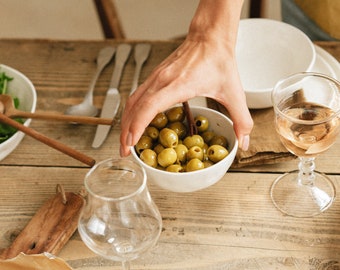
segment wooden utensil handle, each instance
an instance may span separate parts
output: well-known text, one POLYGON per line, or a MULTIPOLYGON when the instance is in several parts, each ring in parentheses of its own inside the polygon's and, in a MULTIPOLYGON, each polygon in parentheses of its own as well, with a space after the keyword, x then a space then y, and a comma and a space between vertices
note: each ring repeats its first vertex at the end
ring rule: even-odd
POLYGON ((189 133, 191 137, 192 136, 198 133, 197 130, 196 124, 195 123, 194 118, 190 109, 189 105, 190 104, 186 101, 182 103, 185 115, 186 115, 188 125, 189 129, 189 133))
POLYGON ((114 121, 113 119, 105 118, 94 117, 82 116, 76 116, 59 114, 45 113, 35 113, 23 112, 19 111, 21 112, 14 112, 11 117, 19 117, 36 119, 51 120, 62 121, 78 123, 83 124, 87 124, 100 125, 98 124, 107 125, 113 125, 114 121))
POLYGON ((44 135, 38 132, 15 121, 1 113, 0 114, 0 121, 17 129, 32 137, 41 142, 63 153, 68 155, 81 162, 91 167, 94 165, 96 161, 92 158, 85 155, 85 154, 81 153, 76 150, 65 145, 57 141, 47 137, 44 135))

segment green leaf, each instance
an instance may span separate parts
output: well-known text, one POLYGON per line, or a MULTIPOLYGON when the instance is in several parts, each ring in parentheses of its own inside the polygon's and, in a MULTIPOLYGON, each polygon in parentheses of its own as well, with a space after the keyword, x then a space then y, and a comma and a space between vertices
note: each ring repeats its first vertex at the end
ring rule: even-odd
POLYGON ((5 72, 1 72, 3 73, 0 73, 0 93, 2 94, 6 94, 8 89, 8 82, 12 80, 13 80, 13 78, 6 75, 5 72))
MULTIPOLYGON (((0 143, 4 142, 12 136, 17 132, 17 129, 5 124, 1 123, 0 124, 0 143)), ((12 80, 13 80, 13 78, 6 75, 5 72, 1 72, 0 75, 0 94, 6 94, 8 90, 8 82, 12 80)), ((15 108, 18 108, 19 104, 20 103, 18 98, 14 97, 13 99, 15 108)), ((20 118, 15 118, 14 120, 22 124, 24 120, 20 118)))

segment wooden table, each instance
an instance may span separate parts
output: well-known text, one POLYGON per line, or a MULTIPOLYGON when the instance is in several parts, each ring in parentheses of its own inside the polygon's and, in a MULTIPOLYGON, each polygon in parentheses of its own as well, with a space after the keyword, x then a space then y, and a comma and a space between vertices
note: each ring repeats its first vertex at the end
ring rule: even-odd
MULTIPOLYGON (((163 230, 158 243, 151 251, 132 263, 132 269, 286 269, 340 269, 340 201, 336 200, 331 208, 323 214, 313 218, 300 219, 284 216, 273 206, 269 194, 270 185, 278 175, 297 166, 297 160, 276 165, 254 166, 228 172, 222 180, 213 186, 199 192, 182 194, 165 191, 149 183, 150 192, 159 208, 163 218, 163 230)), ((0 162, 0 249, 10 245, 14 235, 24 227, 43 203, 55 193, 55 185, 62 184, 66 191, 77 191, 81 189, 84 176, 89 169, 79 162, 26 136, 19 147, 5 159, 0 162)), ((62 112, 70 105, 81 101, 95 70, 95 58, 99 49, 106 45, 116 45, 115 41, 110 40, 104 41, 71 42, 38 40, 0 40, 0 61, 21 71, 31 79, 37 90, 38 96, 37 110, 62 112)), ((33 120, 32 127, 43 133, 93 157, 98 161, 119 155, 119 126, 114 127, 109 137, 100 149, 92 149, 91 144, 96 127, 83 125, 74 126, 64 123, 33 120)), ((92 253, 81 241, 79 236, 76 232, 58 255, 65 260, 75 269, 120 269, 120 264, 103 260, 92 253)), ((328 152, 317 158, 317 169, 329 174, 336 186, 340 191, 340 139, 328 152)), ((153 48, 149 59, 142 72, 140 80, 143 81, 155 66, 180 44, 176 42, 153 42, 153 48)), ((97 84, 95 92, 95 104, 100 107, 111 76, 113 64, 104 70, 97 84)), ((120 90, 125 98, 130 89, 134 68, 133 58, 130 57, 122 78, 120 90)), ((340 60, 340 43, 317 43, 340 60)))

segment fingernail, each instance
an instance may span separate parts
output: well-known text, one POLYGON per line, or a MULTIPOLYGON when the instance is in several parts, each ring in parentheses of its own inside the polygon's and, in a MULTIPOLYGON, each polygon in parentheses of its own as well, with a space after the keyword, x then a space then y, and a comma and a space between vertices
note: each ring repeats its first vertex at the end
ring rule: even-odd
POLYGON ((132 146, 132 134, 129 132, 127 136, 127 138, 126 142, 127 146, 132 146))
POLYGON ((247 136, 243 136, 240 141, 240 145, 241 143, 240 147, 243 151, 247 151, 249 147, 249 143, 250 139, 249 135, 245 135, 247 136))

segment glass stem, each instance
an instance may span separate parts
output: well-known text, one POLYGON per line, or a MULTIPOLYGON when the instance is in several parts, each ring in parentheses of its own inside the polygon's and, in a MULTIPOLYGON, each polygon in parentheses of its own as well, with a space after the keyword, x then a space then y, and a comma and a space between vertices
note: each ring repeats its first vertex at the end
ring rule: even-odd
POLYGON ((313 157, 311 158, 299 157, 300 160, 299 165, 299 184, 313 186, 315 177, 314 171, 315 167, 315 161, 314 163, 315 158, 313 157))
POLYGON ((130 262, 128 261, 123 261, 122 264, 122 269, 125 270, 130 270, 130 262))

